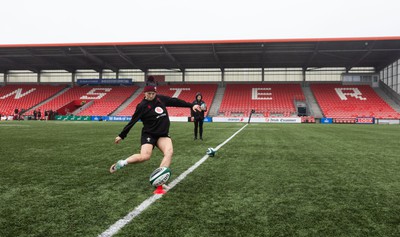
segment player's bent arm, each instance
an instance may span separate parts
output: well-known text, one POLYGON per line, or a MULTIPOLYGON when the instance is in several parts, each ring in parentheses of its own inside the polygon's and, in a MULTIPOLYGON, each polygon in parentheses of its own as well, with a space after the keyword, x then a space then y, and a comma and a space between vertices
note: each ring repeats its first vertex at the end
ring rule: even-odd
POLYGON ((129 123, 124 127, 122 131, 118 136, 122 139, 126 138, 127 135, 131 129, 140 118, 143 112, 143 110, 141 104, 138 104, 134 113, 129 123))

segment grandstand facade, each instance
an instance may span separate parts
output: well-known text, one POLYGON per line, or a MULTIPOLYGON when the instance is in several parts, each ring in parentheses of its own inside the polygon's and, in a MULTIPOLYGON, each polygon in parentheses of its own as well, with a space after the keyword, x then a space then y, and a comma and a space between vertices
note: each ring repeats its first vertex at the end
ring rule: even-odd
MULTIPOLYGON (((0 46, 0 115, 12 116, 15 108, 23 109, 25 116, 31 115, 34 110, 53 110, 63 115, 67 113, 78 116, 129 116, 133 113, 135 106, 142 98, 140 91, 146 82, 146 78, 151 75, 157 79, 159 93, 180 98, 192 102, 197 92, 202 92, 206 102, 209 106, 208 116, 233 117, 248 117, 251 110, 255 110, 257 117, 290 117, 303 116, 315 118, 332 118, 342 121, 354 122, 358 117, 372 117, 380 119, 400 119, 400 86, 399 82, 400 68, 399 63, 400 37, 383 38, 300 40, 206 42, 182 42, 138 44, 113 44, 0 46), (107 80, 110 84, 87 85, 78 81, 96 79, 107 80), (131 80, 132 84, 122 86, 112 81, 122 79, 131 80)), ((190 111, 186 109, 174 108, 169 111, 171 116, 182 117, 190 117, 190 111)))

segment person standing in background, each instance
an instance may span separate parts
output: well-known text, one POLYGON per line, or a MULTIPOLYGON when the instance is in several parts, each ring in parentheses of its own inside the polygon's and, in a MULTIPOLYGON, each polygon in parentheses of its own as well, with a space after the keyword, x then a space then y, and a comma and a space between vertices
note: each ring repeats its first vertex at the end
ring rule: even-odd
POLYGON ((193 102, 194 105, 199 105, 201 109, 200 111, 196 111, 192 110, 191 112, 191 116, 194 122, 194 140, 197 140, 199 134, 200 141, 201 140, 203 140, 203 123, 204 119, 205 111, 207 111, 206 105, 204 101, 201 99, 203 98, 201 93, 199 91, 196 95, 195 99, 193 102))
POLYGON ((13 118, 14 120, 18 120, 19 109, 17 108, 15 108, 13 118))
POLYGON ((41 120, 42 114, 41 110, 39 109, 37 113, 37 120, 41 120))
POLYGON ((158 83, 157 82, 153 76, 149 76, 146 81, 146 86, 153 86, 157 87, 158 85, 158 83))
POLYGON ((35 120, 37 120, 37 112, 36 108, 33 112, 34 121, 35 120))

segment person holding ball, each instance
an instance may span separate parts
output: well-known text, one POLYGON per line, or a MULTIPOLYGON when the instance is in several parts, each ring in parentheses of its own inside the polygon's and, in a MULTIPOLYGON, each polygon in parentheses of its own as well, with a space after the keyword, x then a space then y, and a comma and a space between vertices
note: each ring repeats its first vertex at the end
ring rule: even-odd
POLYGON ((202 95, 199 91, 196 95, 195 99, 193 102, 194 105, 199 105, 201 110, 192 110, 191 112, 191 116, 194 123, 194 140, 197 140, 199 134, 200 141, 201 140, 203 140, 203 123, 204 119, 205 111, 207 111, 206 103, 202 100, 202 95))
POLYGON ((140 153, 131 156, 124 160, 120 160, 114 164, 109 169, 110 173, 113 173, 129 164, 144 162, 150 159, 152 154, 153 148, 156 146, 162 152, 164 156, 159 167, 169 167, 171 163, 173 154, 173 146, 172 141, 169 135, 170 122, 167 109, 166 107, 186 107, 191 108, 195 111, 199 111, 201 110, 199 105, 190 103, 179 99, 157 94, 156 87, 152 85, 149 85, 144 88, 144 99, 138 104, 134 113, 129 123, 124 127, 122 131, 115 139, 115 143, 117 144, 127 137, 129 132, 139 119, 143 122, 143 126, 141 136, 141 148, 140 153))

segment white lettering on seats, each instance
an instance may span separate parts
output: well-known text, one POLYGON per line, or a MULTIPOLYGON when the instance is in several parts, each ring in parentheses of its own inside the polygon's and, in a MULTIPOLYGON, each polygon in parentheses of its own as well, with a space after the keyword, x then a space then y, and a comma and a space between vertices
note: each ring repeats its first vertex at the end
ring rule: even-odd
POLYGON ((0 99, 4 99, 9 97, 13 95, 14 93, 15 95, 14 99, 19 99, 31 93, 37 89, 35 88, 33 88, 29 90, 24 93, 22 93, 22 88, 18 88, 18 89, 8 94, 1 97, 0 98, 0 99))
POLYGON ((82 99, 100 99, 104 97, 109 92, 113 89, 111 88, 93 88, 85 95, 79 98, 82 99), (99 91, 104 91, 102 92, 97 92, 99 91))
POLYGON ((271 88, 252 88, 252 100, 272 100, 272 93, 268 92, 259 92, 262 91, 271 91, 271 88))
POLYGON ((190 88, 170 88, 170 90, 175 90, 174 96, 173 94, 172 97, 177 98, 178 98, 182 91, 187 90, 185 91, 190 91, 190 88))
POLYGON ((341 100, 347 100, 347 96, 350 96, 360 100, 367 100, 366 98, 362 97, 362 93, 360 92, 358 88, 335 88, 336 93, 337 93, 341 100), (343 92, 345 91, 352 91, 350 92, 343 92))

